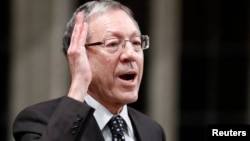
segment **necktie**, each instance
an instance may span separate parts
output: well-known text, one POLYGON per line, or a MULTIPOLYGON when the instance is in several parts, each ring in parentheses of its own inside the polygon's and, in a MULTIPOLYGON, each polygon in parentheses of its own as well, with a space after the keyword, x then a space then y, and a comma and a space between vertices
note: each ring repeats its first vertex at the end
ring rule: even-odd
POLYGON ((125 123, 121 116, 117 115, 118 116, 113 116, 109 122, 108 123, 109 128, 110 128, 112 135, 112 141, 125 141, 125 138, 124 133, 126 124, 125 123))

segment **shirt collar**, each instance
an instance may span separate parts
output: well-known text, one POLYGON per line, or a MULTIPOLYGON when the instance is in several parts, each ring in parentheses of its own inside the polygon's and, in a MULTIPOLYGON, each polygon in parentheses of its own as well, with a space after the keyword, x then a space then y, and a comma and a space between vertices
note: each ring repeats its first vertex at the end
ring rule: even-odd
MULTIPOLYGON (((113 114, 105 107, 96 100, 91 96, 87 94, 85 98, 86 103, 90 106, 95 109, 94 116, 100 129, 103 130, 106 125, 111 118, 111 117, 115 115, 113 114)), ((119 114, 125 121, 127 125, 128 129, 132 134, 133 132, 132 124, 131 122, 128 114, 127 105, 124 105, 124 106, 120 114, 119 114)))

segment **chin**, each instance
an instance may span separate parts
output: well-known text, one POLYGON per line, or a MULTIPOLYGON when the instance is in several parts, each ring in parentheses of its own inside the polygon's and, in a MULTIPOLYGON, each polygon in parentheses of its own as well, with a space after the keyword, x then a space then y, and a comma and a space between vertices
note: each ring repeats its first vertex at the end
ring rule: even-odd
POLYGON ((137 93, 133 93, 129 92, 131 93, 123 93, 122 102, 125 104, 133 103, 137 101, 138 97, 138 93, 136 92, 137 93))

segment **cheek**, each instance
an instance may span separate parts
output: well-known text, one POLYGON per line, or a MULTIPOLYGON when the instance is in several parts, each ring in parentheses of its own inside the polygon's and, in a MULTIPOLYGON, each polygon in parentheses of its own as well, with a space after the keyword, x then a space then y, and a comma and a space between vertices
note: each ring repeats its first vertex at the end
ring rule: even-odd
POLYGON ((139 60, 137 62, 139 67, 141 70, 142 71, 143 71, 144 63, 144 56, 145 55, 141 54, 139 55, 137 60, 139 60))
POLYGON ((103 79, 103 77, 105 82, 105 79, 110 79, 110 77, 112 77, 114 73, 115 67, 116 65, 114 59, 111 58, 107 56, 98 55, 100 56, 93 56, 96 58, 92 58, 89 60, 92 72, 93 78, 103 79))
POLYGON ((140 73, 140 78, 138 79, 142 79, 144 67, 144 59, 143 55, 138 58, 138 63, 137 61, 140 73))

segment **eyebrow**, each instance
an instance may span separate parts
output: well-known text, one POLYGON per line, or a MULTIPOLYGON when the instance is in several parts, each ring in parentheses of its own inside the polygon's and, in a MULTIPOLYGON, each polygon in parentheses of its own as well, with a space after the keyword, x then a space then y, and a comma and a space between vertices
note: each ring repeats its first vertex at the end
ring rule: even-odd
MULTIPOLYGON (((123 38, 124 36, 124 34, 123 34, 118 31, 119 32, 115 31, 107 31, 108 34, 103 35, 106 36, 114 36, 119 38, 123 38)), ((141 33, 136 31, 134 32, 131 34, 130 34, 129 38, 134 37, 141 36, 141 33)))

